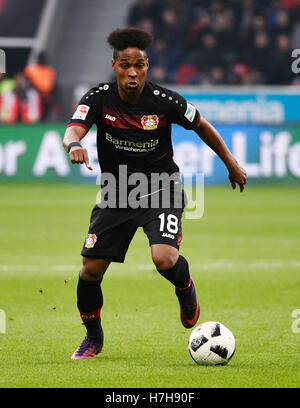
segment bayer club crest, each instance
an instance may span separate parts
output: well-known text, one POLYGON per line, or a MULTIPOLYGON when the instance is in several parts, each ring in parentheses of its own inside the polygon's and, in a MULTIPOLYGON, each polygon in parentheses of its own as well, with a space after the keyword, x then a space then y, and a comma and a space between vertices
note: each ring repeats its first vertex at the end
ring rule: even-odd
POLYGON ((141 120, 142 125, 144 130, 152 130, 157 129, 159 121, 159 119, 157 115, 144 115, 141 120))
POLYGON ((97 240, 97 236, 94 234, 88 234, 86 238, 85 245, 86 248, 93 248, 97 240))

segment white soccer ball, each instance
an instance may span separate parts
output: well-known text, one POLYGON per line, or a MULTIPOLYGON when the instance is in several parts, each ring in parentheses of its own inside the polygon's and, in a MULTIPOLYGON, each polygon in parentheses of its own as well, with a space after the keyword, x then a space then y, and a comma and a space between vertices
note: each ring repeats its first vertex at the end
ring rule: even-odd
POLYGON ((189 338, 188 347, 191 356, 196 363, 200 365, 214 365, 227 364, 232 357, 235 351, 235 339, 231 331, 224 325, 218 322, 209 321, 198 325, 191 333, 189 338))

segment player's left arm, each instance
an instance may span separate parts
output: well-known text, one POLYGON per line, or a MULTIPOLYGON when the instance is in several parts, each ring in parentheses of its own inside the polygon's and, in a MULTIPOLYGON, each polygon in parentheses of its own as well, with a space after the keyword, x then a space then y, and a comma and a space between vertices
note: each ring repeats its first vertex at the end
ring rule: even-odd
POLYGON ((200 121, 195 131, 206 144, 219 156, 226 166, 228 170, 228 177, 231 183, 233 189, 235 189, 237 184, 239 185, 241 193, 243 191, 246 183, 246 178, 247 176, 245 171, 238 163, 226 145, 224 141, 218 132, 205 118, 201 117, 200 121))

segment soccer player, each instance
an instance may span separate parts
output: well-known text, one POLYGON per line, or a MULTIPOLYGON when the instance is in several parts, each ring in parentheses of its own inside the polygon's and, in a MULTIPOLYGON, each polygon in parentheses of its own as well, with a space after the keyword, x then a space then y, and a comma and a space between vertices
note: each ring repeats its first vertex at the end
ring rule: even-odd
MULTIPOLYGON (((228 176, 233 188, 238 184, 242 193, 246 180, 246 173, 234 158, 216 129, 201 116, 197 109, 177 93, 145 80, 149 66, 147 51, 153 40, 152 35, 137 28, 116 29, 108 36, 108 42, 113 49, 112 68, 116 76, 116 82, 102 83, 84 95, 67 127, 63 143, 72 163, 85 163, 88 169, 92 170, 87 151, 79 144, 93 124, 97 124, 97 145, 99 162, 102 174, 111 174, 115 179, 117 206, 96 205, 92 211, 89 230, 81 253, 83 262, 79 277, 77 289, 77 305, 87 333, 82 343, 72 355, 72 359, 92 358, 102 350, 104 337, 101 321, 101 311, 103 304, 101 284, 104 275, 111 262, 123 262, 130 243, 138 227, 142 227, 148 237, 153 261, 158 272, 174 285, 180 308, 180 318, 184 327, 190 328, 195 325, 199 317, 200 309, 193 280, 190 274, 188 262, 179 252, 181 237, 181 220, 185 202, 178 168, 173 159, 173 152, 171 140, 171 124, 176 123, 187 129, 194 130, 208 146, 212 148, 225 164, 229 172, 228 176), (141 174, 146 178, 147 193, 138 195, 141 205, 137 208, 126 201, 127 207, 121 204, 120 197, 124 189, 129 197, 133 187, 129 181, 126 187, 121 179, 125 173, 128 181, 132 175, 141 174), (153 187, 152 178, 154 174, 170 176, 170 205, 165 206, 161 197, 164 188, 153 187), (156 196, 160 198, 156 206, 146 205, 156 196), (173 199, 179 196, 181 205, 175 205, 173 199)), ((102 186, 104 191, 108 184, 103 182, 102 186)))

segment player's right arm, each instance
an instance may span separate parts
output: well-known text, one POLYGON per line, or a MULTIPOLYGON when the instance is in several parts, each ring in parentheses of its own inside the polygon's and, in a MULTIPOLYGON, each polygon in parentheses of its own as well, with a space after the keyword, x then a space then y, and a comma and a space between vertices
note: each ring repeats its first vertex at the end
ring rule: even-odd
POLYGON ((67 127, 64 137, 63 141, 63 145, 66 151, 69 155, 70 159, 72 163, 84 163, 88 169, 92 171, 93 169, 89 162, 88 153, 86 149, 80 146, 80 141, 84 138, 88 131, 84 128, 80 126, 72 125, 74 126, 67 127), (74 143, 76 145, 70 145, 74 143))
POLYGON ((93 124, 97 123, 97 117, 99 117, 101 112, 101 103, 99 97, 99 88, 93 88, 83 96, 78 104, 77 108, 67 126, 63 141, 63 145, 70 158, 72 163, 84 163, 88 169, 92 171, 93 169, 90 164, 87 150, 80 145, 80 141, 84 138, 93 124))

